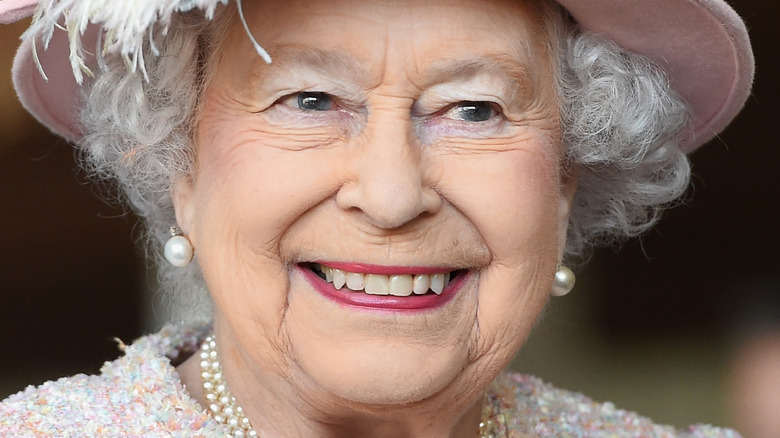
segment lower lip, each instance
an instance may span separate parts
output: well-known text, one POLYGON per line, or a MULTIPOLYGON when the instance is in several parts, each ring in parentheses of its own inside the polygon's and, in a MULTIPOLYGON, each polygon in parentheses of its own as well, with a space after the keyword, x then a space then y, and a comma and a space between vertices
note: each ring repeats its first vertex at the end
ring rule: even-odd
POLYGON ((352 291, 345 287, 340 290, 336 289, 332 284, 324 280, 305 266, 297 266, 297 268, 315 289, 327 298, 341 305, 374 310, 411 312, 435 309, 444 305, 452 299, 462 287, 470 276, 472 272, 460 271, 459 275, 448 284, 440 295, 430 293, 423 295, 413 295, 402 297, 390 295, 373 295, 360 291, 352 291))

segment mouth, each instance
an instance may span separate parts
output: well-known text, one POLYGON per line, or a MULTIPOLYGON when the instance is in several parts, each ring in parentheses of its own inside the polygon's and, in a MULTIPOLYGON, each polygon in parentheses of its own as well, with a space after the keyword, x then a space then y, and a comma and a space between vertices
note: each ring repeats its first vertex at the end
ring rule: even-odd
POLYGON ((461 287, 469 275, 469 270, 449 270, 437 268, 391 267, 365 265, 361 264, 323 263, 304 263, 299 266, 305 275, 318 291, 341 304, 375 309, 396 310, 420 310, 438 307, 450 300, 461 287))

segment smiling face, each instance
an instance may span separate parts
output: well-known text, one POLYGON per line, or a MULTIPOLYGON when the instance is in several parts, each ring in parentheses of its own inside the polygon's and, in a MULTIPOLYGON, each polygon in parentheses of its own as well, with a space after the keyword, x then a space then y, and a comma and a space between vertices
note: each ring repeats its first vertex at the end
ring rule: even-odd
POLYGON ((287 0, 246 3, 246 18, 254 36, 270 53, 274 62, 266 65, 256 54, 239 23, 234 26, 215 61, 215 73, 204 93, 196 139, 197 159, 193 180, 178 185, 174 198, 180 226, 191 239, 215 305, 215 325, 228 378, 239 401, 245 405, 265 393, 275 399, 307 398, 306 410, 436 403, 439 410, 462 409, 476 401, 485 387, 520 348, 546 302, 562 246, 574 181, 562 177, 560 133, 547 35, 535 10, 516 1, 423 0, 386 2, 378 0, 287 0))

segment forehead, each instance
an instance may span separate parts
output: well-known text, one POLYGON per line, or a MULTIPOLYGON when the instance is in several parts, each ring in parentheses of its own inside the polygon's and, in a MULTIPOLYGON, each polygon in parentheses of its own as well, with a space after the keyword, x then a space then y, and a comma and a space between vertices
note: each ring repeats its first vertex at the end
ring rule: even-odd
MULTIPOLYGON (((246 21, 253 35, 275 60, 271 66, 266 66, 254 52, 241 24, 235 21, 221 57, 233 57, 232 62, 246 64, 252 71, 284 66, 292 61, 315 65, 322 53, 344 55, 326 57, 329 65, 343 63, 347 66, 357 62, 370 75, 386 75, 389 63, 400 69, 424 73, 448 68, 448 64, 463 65, 470 59, 480 60, 499 59, 517 63, 519 68, 536 69, 551 62, 551 36, 537 1, 505 0, 268 0, 261 2, 246 2, 244 6, 246 21)), ((490 65, 481 61, 471 64, 471 68, 490 65)))

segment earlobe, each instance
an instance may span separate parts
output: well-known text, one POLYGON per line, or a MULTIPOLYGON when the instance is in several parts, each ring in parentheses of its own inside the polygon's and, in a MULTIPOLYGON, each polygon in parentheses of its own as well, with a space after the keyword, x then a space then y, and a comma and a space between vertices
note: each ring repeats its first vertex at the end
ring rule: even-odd
POLYGON ((171 195, 176 217, 176 221, 183 234, 187 235, 194 244, 193 236, 194 232, 194 189, 192 181, 188 178, 181 176, 174 184, 171 195))

